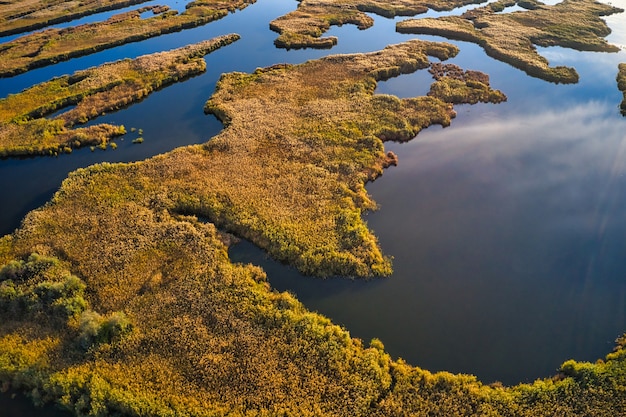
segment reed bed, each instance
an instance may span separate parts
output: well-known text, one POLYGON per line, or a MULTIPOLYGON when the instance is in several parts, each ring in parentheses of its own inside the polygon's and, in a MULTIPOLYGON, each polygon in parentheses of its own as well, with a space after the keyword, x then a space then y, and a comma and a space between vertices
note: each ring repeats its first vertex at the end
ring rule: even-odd
POLYGON ((0 157, 13 156, 54 155, 84 146, 98 146, 105 149, 111 139, 126 133, 125 127, 103 124, 86 127, 75 127, 106 113, 114 111, 141 100, 158 89, 206 71, 206 64, 202 56, 239 39, 239 35, 231 34, 177 49, 106 64, 38 84, 23 91, 0 100, 0 157), (70 106, 74 107, 52 118, 45 117, 70 106))
POLYGON ((405 16, 412 16, 426 12, 430 9, 442 11, 449 10, 468 4, 480 3, 484 0, 420 0, 416 1, 406 0, 383 1, 377 0, 350 0, 346 1, 328 0, 304 0, 299 2, 297 10, 276 19, 270 23, 270 28, 281 35, 274 41, 277 47, 290 49, 309 48, 327 49, 337 44, 337 37, 321 37, 333 25, 353 24, 362 30, 373 26, 373 19, 365 13, 373 13, 384 17, 405 16))
POLYGON ((5 36, 43 28, 55 24, 70 21, 84 16, 127 7, 142 3, 147 0, 86 0, 82 1, 68 0, 5 0, 0 5, 0 36, 5 36))
POLYGON ((498 13, 506 7, 519 3, 512 0, 502 0, 477 9, 471 10, 460 16, 449 16, 437 18, 411 19, 397 23, 397 31, 403 33, 425 34, 436 35, 475 43, 481 46, 489 56, 508 63, 532 76, 556 83, 577 83, 579 76, 574 68, 563 66, 551 67, 546 59, 537 52, 535 45, 544 47, 559 46, 586 51, 618 52, 619 48, 610 44, 604 39, 611 31, 601 17, 624 11, 616 7, 600 3, 593 0, 565 0, 552 6, 532 1, 519 2, 520 6, 529 8, 528 10, 505 13, 498 13))

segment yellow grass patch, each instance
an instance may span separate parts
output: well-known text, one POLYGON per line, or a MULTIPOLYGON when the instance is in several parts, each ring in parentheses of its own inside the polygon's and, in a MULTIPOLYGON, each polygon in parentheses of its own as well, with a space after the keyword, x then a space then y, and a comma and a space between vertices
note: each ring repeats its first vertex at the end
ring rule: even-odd
POLYGON ((321 37, 332 25, 354 24, 360 29, 367 29, 373 25, 373 19, 365 14, 368 12, 387 17, 402 16, 411 16, 426 12, 430 9, 439 10, 450 10, 468 4, 479 3, 484 0, 420 0, 416 1, 406 0, 383 1, 377 0, 350 0, 346 1, 328 0, 301 0, 296 10, 276 19, 270 23, 270 28, 281 35, 275 41, 276 46, 289 49, 310 47, 315 48, 330 48, 337 43, 337 37, 321 37))

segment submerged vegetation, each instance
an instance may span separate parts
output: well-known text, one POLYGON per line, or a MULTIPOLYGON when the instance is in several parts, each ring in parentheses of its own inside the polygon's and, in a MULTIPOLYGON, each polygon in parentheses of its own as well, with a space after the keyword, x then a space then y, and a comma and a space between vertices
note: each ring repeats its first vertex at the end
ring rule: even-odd
POLYGON ((114 16, 105 21, 60 29, 51 29, 26 35, 0 45, 0 77, 10 77, 37 68, 127 43, 141 40, 180 30, 199 26, 223 17, 231 11, 244 8, 255 1, 251 0, 198 0, 188 4, 185 11, 180 13, 165 6, 148 6, 114 16), (141 14, 150 11, 156 15, 149 18, 141 18, 141 14))
POLYGON ((110 10, 114 10, 144 2, 145 0, 86 0, 78 2, 71 0, 4 0, 0 5, 0 36, 15 34, 42 28, 54 24, 73 20, 85 16, 110 10))
POLYGON ((270 23, 270 28, 281 35, 275 41, 276 46, 284 48, 330 48, 337 43, 337 37, 321 37, 332 25, 354 24, 360 29, 367 29, 373 25, 373 19, 366 14, 368 12, 387 17, 402 16, 412 16, 417 14, 426 13, 429 9, 440 10, 450 10, 468 4, 480 3, 485 0, 419 0, 415 1, 399 0, 388 1, 374 0, 349 0, 345 1, 329 0, 301 0, 296 10, 276 19, 270 23))
POLYGON ((624 94, 624 98, 620 106, 620 110, 625 117, 626 115, 626 63, 624 64, 619 64, 619 71, 617 74, 617 88, 624 94))
POLYGON ((574 68, 562 66, 550 67, 548 61, 538 53, 534 45, 545 47, 559 46, 587 51, 618 52, 619 48, 606 42, 605 38, 611 31, 601 17, 620 12, 624 10, 591 0, 564 0, 553 6, 548 6, 538 1, 501 0, 483 7, 471 10, 460 16, 449 16, 436 18, 410 19, 397 24, 397 31, 404 33, 427 34, 443 36, 447 38, 473 42, 483 47, 489 56, 508 63, 532 76, 556 83, 577 83, 578 75, 574 68), (506 13, 498 13, 504 8, 516 4, 529 10, 506 13))
POLYGON ((142 99, 157 89, 205 71, 207 66, 202 56, 239 39, 238 35, 231 34, 170 51, 142 56, 132 60, 127 59, 77 72, 70 76, 63 76, 34 86, 0 100, 0 156, 54 155, 60 152, 70 152, 74 148, 91 145, 106 148, 107 142, 112 138, 126 133, 125 127, 102 124, 79 128, 73 128, 78 124, 83 124, 106 112, 113 111, 142 99), (69 106, 74 107, 51 118, 44 117, 69 106))

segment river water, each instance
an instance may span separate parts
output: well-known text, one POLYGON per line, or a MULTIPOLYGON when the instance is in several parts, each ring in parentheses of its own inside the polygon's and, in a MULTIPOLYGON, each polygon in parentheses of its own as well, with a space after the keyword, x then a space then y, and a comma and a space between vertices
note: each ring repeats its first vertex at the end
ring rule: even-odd
MULTIPOLYGON (((399 156, 399 163, 367 188, 381 208, 365 216, 369 226, 376 232, 385 253, 394 257, 394 273, 390 278, 362 282, 338 278, 325 280, 306 277, 267 258, 260 250, 245 242, 230 250, 233 260, 263 265, 274 289, 292 291, 310 309, 325 314, 363 340, 379 337, 393 357, 427 369, 475 374, 485 382, 498 380, 510 385, 549 376, 568 358, 593 361, 611 351, 614 339, 626 331, 626 119, 618 111, 621 95, 615 84, 618 62, 626 62, 626 51, 611 54, 580 52, 559 48, 539 49, 555 65, 574 65, 581 77, 577 85, 555 85, 527 76, 522 72, 488 57, 480 47, 456 41, 462 52, 449 62, 490 74, 492 86, 506 93, 509 101, 496 105, 456 106, 458 115, 449 128, 431 127, 407 144, 385 144, 399 156)), ((188 144, 205 142, 220 131, 221 123, 201 111, 222 72, 251 70, 281 62, 297 63, 329 54, 373 51, 415 37, 394 33, 397 20, 375 17, 375 26, 362 32, 350 25, 332 29, 328 34, 338 36, 339 44, 330 51, 276 49, 272 43, 277 35, 269 30, 269 21, 297 7, 292 0, 259 0, 256 4, 206 26, 126 45, 0 81, 0 97, 56 76, 112 60, 169 49, 234 31, 243 39, 207 56, 207 73, 162 90, 128 108, 95 120, 144 129, 144 144, 131 144, 132 136, 118 142, 117 150, 80 150, 60 157, 0 160, 0 235, 12 232, 27 212, 45 203, 72 169, 103 161, 136 161, 188 144)), ((406 97, 425 94, 431 81, 426 70, 379 83, 378 92, 406 97)), ((626 43, 626 14, 605 18, 613 30, 608 40, 623 47, 626 43)), ((184 2, 169 1, 170 6, 180 10, 184 2)), ((612 3, 626 8, 626 0, 612 3)), ((9 412, 10 417, 26 412, 9 412)))

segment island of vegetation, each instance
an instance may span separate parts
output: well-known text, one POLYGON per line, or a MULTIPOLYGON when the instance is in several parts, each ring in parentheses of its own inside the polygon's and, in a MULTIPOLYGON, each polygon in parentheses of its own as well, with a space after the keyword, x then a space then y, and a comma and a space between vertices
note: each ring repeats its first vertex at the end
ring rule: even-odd
POLYGON ((486 0, 417 0, 413 1, 401 0, 350 0, 346 1, 328 0, 301 0, 296 10, 276 19, 270 23, 270 28, 281 35, 275 40, 275 45, 282 48, 294 49, 311 47, 321 49, 330 48, 337 44, 337 37, 321 37, 332 25, 354 24, 360 29, 367 29, 373 25, 373 19, 365 13, 368 12, 387 17, 402 16, 413 16, 417 14, 425 13, 430 9, 441 11, 450 10, 464 5, 484 2, 486 0))
POLYGON ((147 0, 86 0, 78 2, 73 0, 5 0, 0 3, 0 36, 5 36, 43 28, 50 25, 70 21, 85 16, 106 11, 118 9, 145 2, 147 0))
POLYGON ((620 106, 620 110, 622 115, 626 116, 626 63, 622 64, 619 64, 619 71, 617 74, 617 88, 624 94, 624 98, 620 106))
POLYGON ((0 77, 10 77, 40 67, 49 65, 72 58, 89 54, 130 42, 134 42, 180 30, 199 26, 223 17, 231 11, 244 8, 255 0, 198 0, 187 4, 185 12, 180 13, 165 6, 147 6, 111 17, 106 21, 59 29, 49 29, 23 36, 0 45, 0 77), (150 11, 156 15, 149 18, 141 18, 141 14, 150 11))
POLYGON ((460 16, 448 16, 436 18, 412 19, 397 23, 397 31, 403 33, 426 34, 443 36, 447 38, 473 42, 483 47, 489 56, 507 63, 524 71, 529 75, 557 83, 578 83, 578 74, 574 68, 562 66, 550 67, 548 61, 537 52, 535 45, 543 47, 558 46, 587 51, 618 52, 619 48, 606 42, 604 38, 610 33, 610 29, 600 17, 624 11, 621 9, 591 0, 564 0, 553 6, 548 6, 536 0, 501 0, 483 7, 471 10, 460 16), (528 10, 507 13, 498 13, 505 8, 516 4, 528 10))
POLYGON ((397 158, 384 152, 382 140, 407 140, 432 123, 449 124, 453 102, 500 101, 505 97, 489 87, 486 75, 439 64, 430 68, 436 80, 429 96, 407 99, 374 94, 376 81, 429 66, 426 54, 444 59, 458 52, 453 45, 414 40, 375 53, 334 56, 298 65, 278 65, 248 73, 224 74, 206 108, 226 123, 226 130, 206 144, 186 147, 144 161, 128 164, 101 164, 72 172, 49 203, 28 214, 17 231, 0 239, 0 381, 3 387, 28 391, 36 401, 56 401, 79 416, 409 416, 612 416, 626 413, 626 339, 619 339, 615 351, 596 363, 565 362, 554 378, 517 386, 485 385, 472 376, 429 372, 390 358, 377 338, 366 345, 321 315, 307 311, 291 294, 271 291, 261 268, 231 262, 226 251, 236 232, 308 273, 363 276, 388 274, 391 268, 359 214, 374 205, 362 186, 397 158))
POLYGON ((203 72, 207 69, 203 56, 240 38, 237 34, 230 34, 170 51, 151 54, 132 59, 127 59, 77 72, 70 76, 63 76, 34 86, 0 100, 0 157, 15 156, 56 155, 60 152, 69 153, 74 148, 90 145, 106 149, 107 144, 112 138, 126 133, 124 126, 100 124, 75 129, 76 124, 82 124, 104 113, 116 110, 140 100, 160 88, 203 72), (70 106, 72 108, 52 118, 44 117, 70 106))

